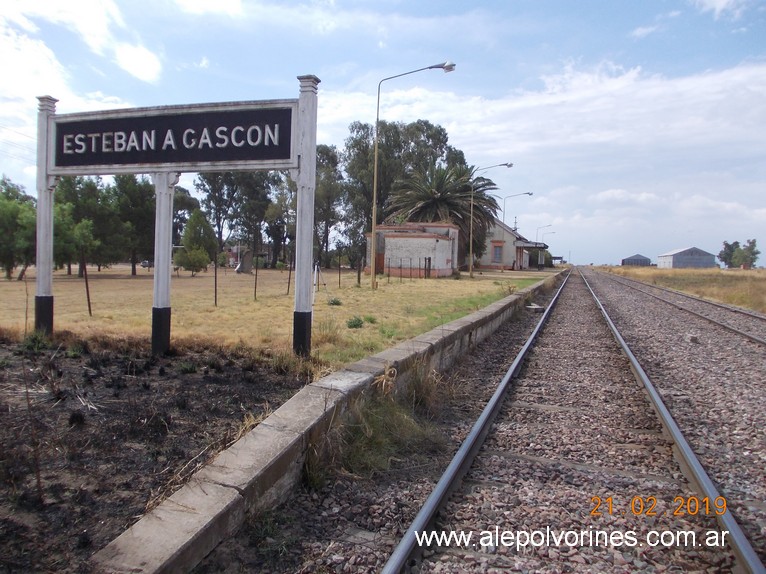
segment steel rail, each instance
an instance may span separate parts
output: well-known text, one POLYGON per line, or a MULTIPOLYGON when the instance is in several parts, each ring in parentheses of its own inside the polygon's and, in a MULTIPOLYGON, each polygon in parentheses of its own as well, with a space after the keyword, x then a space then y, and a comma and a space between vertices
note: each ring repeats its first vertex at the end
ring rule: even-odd
MULTIPOLYGON (((753 342, 766 346, 766 339, 755 336, 740 330, 725 323, 718 321, 681 305, 668 300, 629 284, 616 279, 612 279, 622 285, 626 286, 665 303, 685 312, 689 313, 736 334, 744 337, 753 342)), ((737 310, 721 304, 690 296, 686 294, 672 290, 667 290, 677 295, 695 299, 702 302, 734 312, 743 314, 758 319, 764 320, 764 318, 752 313, 742 310, 737 310)), ((667 289, 661 287, 651 286, 650 287, 666 290, 667 289)))
MULTIPOLYGON (((622 337, 582 272, 578 270, 598 306, 614 337, 631 363, 631 367, 646 389, 653 407, 660 418, 663 426, 671 436, 677 448, 676 450, 690 474, 689 479, 697 486, 700 493, 711 500, 715 500, 720 494, 705 470, 664 403, 659 393, 622 337)), ((751 545, 749 540, 731 513, 729 511, 717 517, 720 526, 729 533, 729 545, 743 567, 753 574, 766 574, 766 569, 751 545)))
POLYGON ((568 274, 527 341, 505 374, 498 387, 435 487, 396 547, 382 570, 382 574, 394 574, 399 573, 416 551, 416 533, 426 530, 437 512, 444 504, 459 481, 466 473, 473 461, 502 405, 510 383, 521 369, 524 359, 549 317, 561 293, 569 278, 568 274))
POLYGON ((628 283, 634 283, 651 288, 670 293, 689 299, 703 303, 726 310, 764 321, 766 321, 766 316, 755 311, 711 300, 698 296, 675 289, 658 285, 651 285, 645 282, 625 276, 614 274, 608 274, 601 272, 603 276, 606 275, 620 283, 636 288, 628 283))

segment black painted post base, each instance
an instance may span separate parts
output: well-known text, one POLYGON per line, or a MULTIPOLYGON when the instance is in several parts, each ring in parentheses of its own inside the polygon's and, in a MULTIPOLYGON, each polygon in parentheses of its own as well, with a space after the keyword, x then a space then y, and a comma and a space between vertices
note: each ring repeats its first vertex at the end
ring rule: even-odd
POLYGON ((53 324, 54 296, 35 296, 35 331, 41 332, 47 335, 51 335, 53 332, 53 324))
POLYGON ((311 347, 311 334, 312 312, 294 312, 293 343, 294 354, 305 357, 310 355, 311 347))
POLYGON ((160 355, 166 353, 170 348, 171 314, 171 308, 160 308, 152 307, 152 355, 160 355))

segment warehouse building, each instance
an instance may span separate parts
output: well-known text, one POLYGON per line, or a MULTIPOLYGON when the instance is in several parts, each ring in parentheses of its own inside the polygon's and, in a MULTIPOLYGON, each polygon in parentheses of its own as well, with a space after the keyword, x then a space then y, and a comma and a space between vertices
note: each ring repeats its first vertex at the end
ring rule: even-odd
POLYGON ((660 268, 707 268, 716 267, 715 259, 715 255, 712 254, 695 247, 680 249, 663 254, 658 256, 658 261, 657 266, 660 268))
POLYGON ((621 265, 626 266, 650 266, 651 262, 649 258, 639 254, 637 254, 627 258, 621 260, 621 265))

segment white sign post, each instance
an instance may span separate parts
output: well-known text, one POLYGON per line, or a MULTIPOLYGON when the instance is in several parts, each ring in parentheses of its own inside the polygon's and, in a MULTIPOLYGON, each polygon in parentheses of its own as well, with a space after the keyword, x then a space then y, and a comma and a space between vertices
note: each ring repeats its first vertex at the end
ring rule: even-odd
POLYGON ((298 212, 294 351, 300 354, 310 354, 312 241, 316 159, 317 77, 300 76, 300 99, 141 108, 77 114, 55 115, 55 98, 44 96, 39 98, 37 189, 38 193, 35 328, 48 334, 53 333, 53 193, 56 177, 64 175, 107 175, 125 173, 151 173, 156 195, 155 265, 152 324, 152 350, 155 355, 170 349, 170 289, 172 242, 173 193, 181 172, 288 170, 297 171, 298 193, 298 212))

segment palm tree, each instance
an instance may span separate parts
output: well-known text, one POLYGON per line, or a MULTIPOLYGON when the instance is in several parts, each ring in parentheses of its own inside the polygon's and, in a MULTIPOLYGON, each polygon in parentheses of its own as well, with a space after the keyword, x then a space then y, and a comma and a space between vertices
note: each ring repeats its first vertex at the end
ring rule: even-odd
POLYGON ((471 207, 473 195, 473 250, 476 257, 481 257, 485 249, 485 240, 499 209, 497 202, 488 192, 497 189, 493 181, 482 177, 475 177, 476 167, 457 166, 451 168, 435 165, 425 173, 412 173, 395 185, 387 203, 386 210, 389 219, 411 222, 449 222, 459 227, 459 258, 464 259, 469 250, 471 207))

